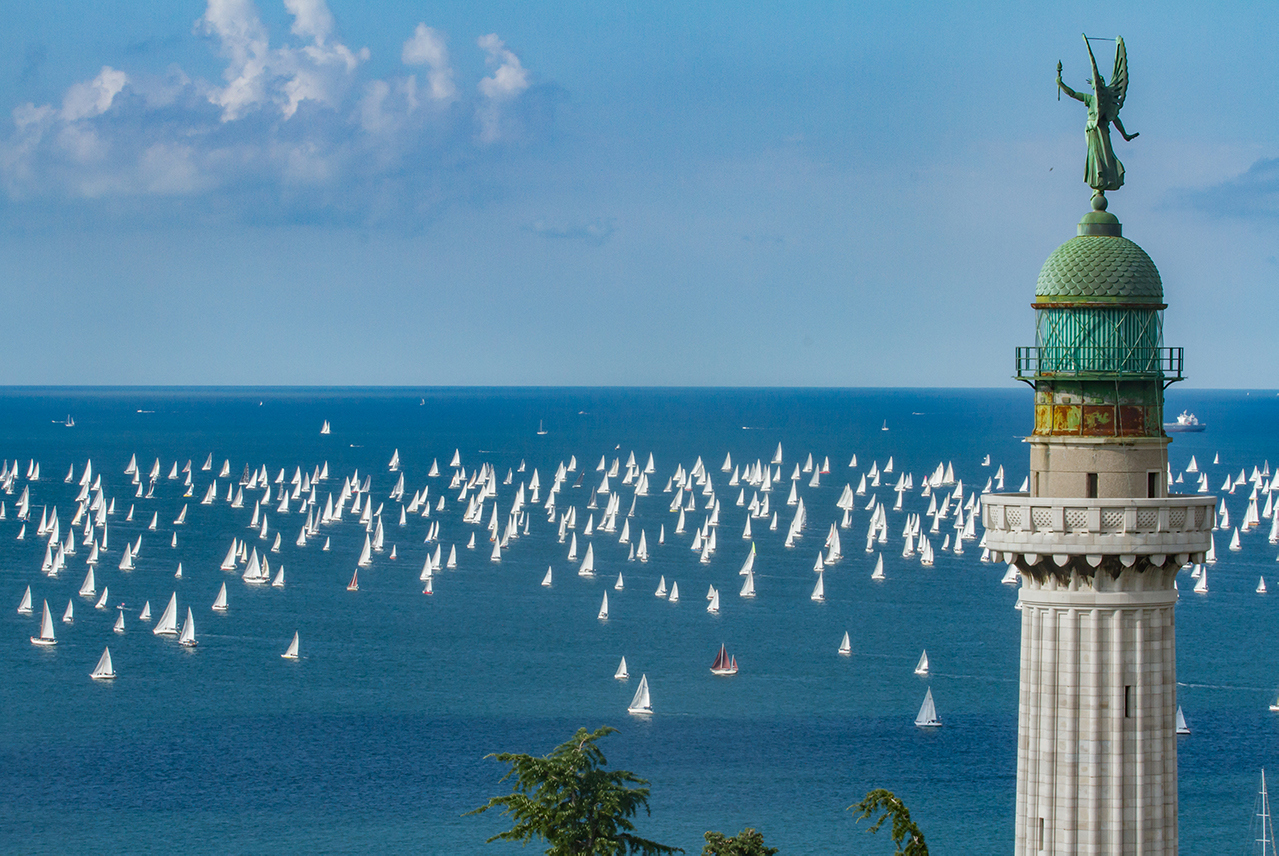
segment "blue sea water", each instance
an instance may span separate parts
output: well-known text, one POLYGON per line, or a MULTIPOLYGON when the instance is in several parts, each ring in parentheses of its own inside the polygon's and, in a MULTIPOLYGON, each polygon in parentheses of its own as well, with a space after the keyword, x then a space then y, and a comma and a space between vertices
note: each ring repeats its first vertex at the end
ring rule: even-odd
MULTIPOLYGON (((947 461, 968 490, 980 490, 1001 463, 1011 491, 1025 478, 1031 402, 1028 390, 230 389, 0 389, 0 458, 41 464, 24 541, 13 507, 27 480, 19 478, 0 525, 0 851, 30 853, 516 852, 517 846, 483 841, 505 827, 500 815, 462 816, 506 788, 493 751, 547 752, 580 727, 616 726, 602 746, 611 763, 650 779, 652 815, 638 819, 641 834, 698 853, 704 830, 756 827, 785 854, 891 852, 885 833, 870 837, 846 809, 872 787, 889 787, 905 799, 936 853, 1010 853, 1013 822, 1019 622, 1015 589, 998 584, 1004 567, 981 563, 973 541, 961 557, 938 550, 934 568, 900 557, 904 512, 890 512, 884 583, 869 580, 876 555, 864 552, 868 497, 859 497, 851 529, 841 530, 844 558, 825 572, 826 603, 812 602, 813 568, 843 489, 877 462, 915 475, 905 511, 923 513, 922 478, 947 461), (388 548, 361 572, 359 592, 346 590, 366 533, 350 514, 302 548, 294 544, 305 514, 266 511, 271 532, 281 531, 286 587, 251 586, 218 568, 233 536, 269 548, 248 525, 256 492, 232 510, 222 477, 214 505, 198 504, 225 459, 236 483, 246 464, 276 474, 329 465, 319 502, 355 472, 372 477, 372 501, 383 504, 388 548), (519 484, 538 470, 544 500, 557 464, 576 455, 584 487, 563 486, 557 508, 578 507, 578 545, 594 544, 597 577, 580 578, 540 506, 530 509, 529 530, 492 563, 485 527, 465 525, 447 465, 456 448, 468 473, 487 461, 502 475, 527 463, 497 495, 503 523, 519 484), (82 471, 89 458, 116 506, 97 580, 126 611, 126 634, 112 633, 116 612, 79 597, 87 547, 53 580, 40 573, 45 543, 33 533, 42 506, 57 507, 64 539, 82 471), (641 464, 653 453, 652 496, 637 499, 631 533, 646 532, 652 561, 631 563, 616 534, 582 535, 599 457, 625 459, 632 450, 641 464), (753 520, 758 598, 738 598, 746 514, 720 463, 767 461, 781 442, 783 481, 771 495, 778 531, 753 520), (716 556, 705 566, 689 548, 705 496, 683 535, 675 535, 666 479, 703 458, 722 506, 716 556), (810 454, 832 465, 817 487, 798 481, 809 523, 795 549, 784 548, 791 470, 810 454), (200 645, 189 651, 136 619, 145 600, 157 617, 172 592, 194 613, 200 645), (387 461, 398 448, 408 495, 429 485, 431 518, 412 515, 401 529, 387 461), (432 597, 420 593, 427 527, 438 519, 443 553, 458 545, 458 569, 438 572, 432 597), (152 499, 137 498, 124 468, 134 453, 144 474, 159 457, 162 472, 152 499), (55 615, 59 645, 43 650, 30 644, 44 599, 55 615), (648 675, 655 713, 642 719, 624 712, 641 673, 648 675), (917 730, 913 717, 930 686, 945 727, 917 730), (736 655, 742 672, 725 680, 708 672, 721 641, 736 655), (120 677, 104 684, 87 677, 106 644, 120 677), (142 536, 136 571, 117 570, 124 544, 142 536), (660 575, 682 587, 678 605, 652 596, 660 575), (167 473, 193 461, 193 497, 167 473), (302 660, 279 658, 295 630, 300 634, 302 660), (25 586, 32 586, 36 615, 14 611, 25 586), (933 671, 926 679, 912 673, 921 649, 928 649, 933 671), (707 585, 721 589, 721 614, 706 613, 707 585), (209 609, 224 580, 231 605, 224 615, 209 609), (76 604, 74 625, 56 622, 70 599, 76 604), (632 679, 611 678, 623 655, 632 679), (835 653, 846 630, 854 655, 835 653), (609 620, 595 617, 607 590, 609 620), (555 585, 538 585, 549 564, 555 585), (186 502, 186 524, 172 524, 186 502)), ((1245 852, 1258 770, 1279 761, 1279 721, 1266 709, 1279 684, 1274 642, 1279 610, 1279 568, 1264 525, 1234 554, 1220 537, 1208 595, 1184 593, 1178 611, 1179 700, 1195 733, 1179 741, 1182 852, 1245 852), (1258 574, 1268 575, 1272 594, 1253 594, 1258 574)), ((1169 454, 1176 473, 1195 455, 1215 492, 1227 474, 1279 459, 1279 399, 1271 392, 1170 392, 1169 413, 1189 407, 1210 424, 1207 433, 1177 436, 1169 454)), ((1248 502, 1243 489, 1224 498, 1236 523, 1248 502)), ((626 514, 632 493, 615 478, 626 514)), ((893 475, 876 492, 891 501, 893 475)))

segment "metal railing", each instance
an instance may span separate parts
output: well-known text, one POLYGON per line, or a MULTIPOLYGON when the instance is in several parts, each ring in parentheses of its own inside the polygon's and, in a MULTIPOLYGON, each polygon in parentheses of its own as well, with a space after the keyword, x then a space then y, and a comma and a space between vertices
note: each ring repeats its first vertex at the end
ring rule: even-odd
POLYGON ((1183 379, 1184 348, 1178 347, 1131 347, 1050 346, 1046 347, 1016 347, 1015 377, 1020 380, 1048 377, 1066 377, 1084 379, 1144 378, 1160 378, 1166 384, 1183 379))

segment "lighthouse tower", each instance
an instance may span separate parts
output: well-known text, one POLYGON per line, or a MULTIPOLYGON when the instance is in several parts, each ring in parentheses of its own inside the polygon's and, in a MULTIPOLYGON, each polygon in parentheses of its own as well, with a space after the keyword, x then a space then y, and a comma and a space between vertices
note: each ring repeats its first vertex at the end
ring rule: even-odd
POLYGON ((1159 274, 1149 255, 1128 238, 1099 191, 1073 236, 1050 255, 1039 274, 1033 306, 1036 312, 1035 346, 1016 349, 1016 377, 1035 388, 1028 493, 985 496, 982 511, 991 555, 1020 571, 1022 611, 1015 840, 1015 854, 1174 854, 1178 853, 1175 634, 1176 574, 1185 563, 1201 561, 1210 544, 1215 499, 1210 496, 1168 495, 1167 437, 1162 429, 1164 388, 1182 377, 1182 349, 1164 347, 1162 339, 1163 291, 1159 274))

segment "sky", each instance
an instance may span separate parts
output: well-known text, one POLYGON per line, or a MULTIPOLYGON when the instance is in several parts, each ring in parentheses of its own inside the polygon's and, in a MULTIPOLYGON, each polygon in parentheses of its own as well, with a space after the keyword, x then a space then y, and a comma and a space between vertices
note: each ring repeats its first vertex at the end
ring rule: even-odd
MULTIPOLYGON (((1278 388, 1279 258, 1279 66, 1273 54, 1279 6, 1263 4, 811 3, 355 2, 351 0, 54 0, 6 5, 0 40, 0 309, 0 384, 1010 386, 1015 346, 1034 344, 1033 292, 1040 265, 1088 210, 1082 104, 1054 95, 1056 62, 1073 88, 1087 89, 1088 63, 1081 34, 1126 39, 1131 83, 1121 118, 1134 140, 1113 139, 1127 183, 1108 197, 1128 236, 1151 254, 1165 282, 1165 344, 1186 347, 1187 387, 1278 388)), ((1094 42, 1103 74, 1112 65, 1113 43, 1094 42)))

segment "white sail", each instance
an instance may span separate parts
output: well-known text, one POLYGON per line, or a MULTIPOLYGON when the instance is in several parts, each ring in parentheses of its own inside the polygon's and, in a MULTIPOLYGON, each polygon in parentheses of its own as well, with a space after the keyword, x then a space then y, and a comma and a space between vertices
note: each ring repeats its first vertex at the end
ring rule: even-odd
POLYGON ((708 613, 713 614, 719 614, 720 600, 718 589, 713 592, 707 608, 708 613))
POLYGON ((153 629, 153 633, 157 635, 177 635, 178 631, 177 624, 177 608, 176 591, 171 597, 169 602, 156 625, 153 629))
POLYGON ((39 636, 34 636, 30 637, 31 643, 42 646, 50 646, 56 644, 53 621, 46 599, 43 603, 43 609, 40 632, 39 636))
POLYGON ((672 582, 671 590, 667 600, 671 603, 678 603, 679 599, 679 591, 677 582, 672 582))
POLYGON ((282 658, 295 660, 299 658, 298 650, 299 646, 299 635, 296 631, 286 651, 280 655, 282 658))
POLYGON ((225 582, 223 582, 211 608, 215 611, 224 612, 227 610, 227 591, 225 582))
POLYGON ((624 586, 623 575, 619 572, 617 579, 614 586, 614 590, 623 590, 624 586))
POLYGON ((66 609, 62 618, 62 622, 66 624, 72 624, 74 621, 73 601, 69 599, 66 609))
POLYGON ((107 601, 109 594, 109 587, 104 586, 103 592, 95 604, 95 609, 105 610, 107 607, 107 601))
POLYGON ((109 650, 109 647, 104 647, 104 651, 90 675, 93 680, 105 680, 114 679, 116 675, 109 650))
POLYGON ((846 631, 840 644, 838 651, 839 655, 847 656, 851 656, 851 643, 848 631, 846 631))
POLYGON ((812 601, 823 602, 824 600, 824 573, 819 572, 817 581, 810 598, 812 601))
POLYGON ((146 601, 142 610, 139 615, 139 621, 144 622, 149 621, 151 617, 151 611, 149 601, 146 601))
POLYGON ((578 571, 579 576, 589 577, 594 575, 594 566, 593 545, 588 543, 585 555, 578 571))
POLYGON ((637 715, 652 714, 652 709, 649 688, 647 683, 646 674, 643 674, 639 685, 630 705, 628 707, 628 713, 637 715))
POLYGON ((179 644, 185 647, 194 647, 198 644, 195 638, 195 625, 192 613, 190 607, 188 607, 186 618, 182 628, 179 640, 179 644))
POLYGON ((1256 588, 1256 593, 1263 594, 1267 592, 1267 589, 1264 577, 1260 577, 1258 584, 1256 588))
POLYGON ((916 726, 923 727, 938 727, 942 724, 938 718, 931 692, 931 688, 929 688, 915 721, 916 726))
POLYGON ((1191 732, 1186 722, 1181 706, 1179 705, 1176 711, 1175 720, 1175 734, 1189 735, 1191 732))
POLYGON ((747 598, 751 598, 756 597, 754 576, 752 571, 748 571, 739 594, 740 597, 747 598))
POLYGON ((1208 593, 1208 578, 1207 567, 1201 567, 1199 579, 1193 589, 1194 593, 1208 593))
POLYGON ((20 614, 29 615, 32 611, 32 599, 30 587, 28 585, 16 611, 20 614))
POLYGON ((117 619, 113 627, 114 632, 122 634, 125 632, 125 622, 123 608, 119 612, 117 619))
POLYGON ((601 607, 597 617, 601 620, 607 620, 608 616, 608 599, 607 592, 604 592, 601 607))
POLYGON ((659 585, 655 592, 656 597, 662 598, 667 596, 667 589, 664 575, 659 578, 659 585))
POLYGON ((617 669, 614 674, 614 678, 618 680, 627 680, 629 676, 625 657, 623 656, 617 669))
POLYGON ((877 581, 881 581, 885 579, 882 553, 878 554, 876 564, 872 574, 871 579, 877 581))
POLYGON ((925 675, 929 674, 929 662, 926 650, 924 650, 915 668, 915 674, 920 675, 925 675))
POLYGON ((96 593, 96 589, 94 573, 94 569, 91 565, 88 569, 84 582, 77 593, 83 597, 93 597, 96 593))

